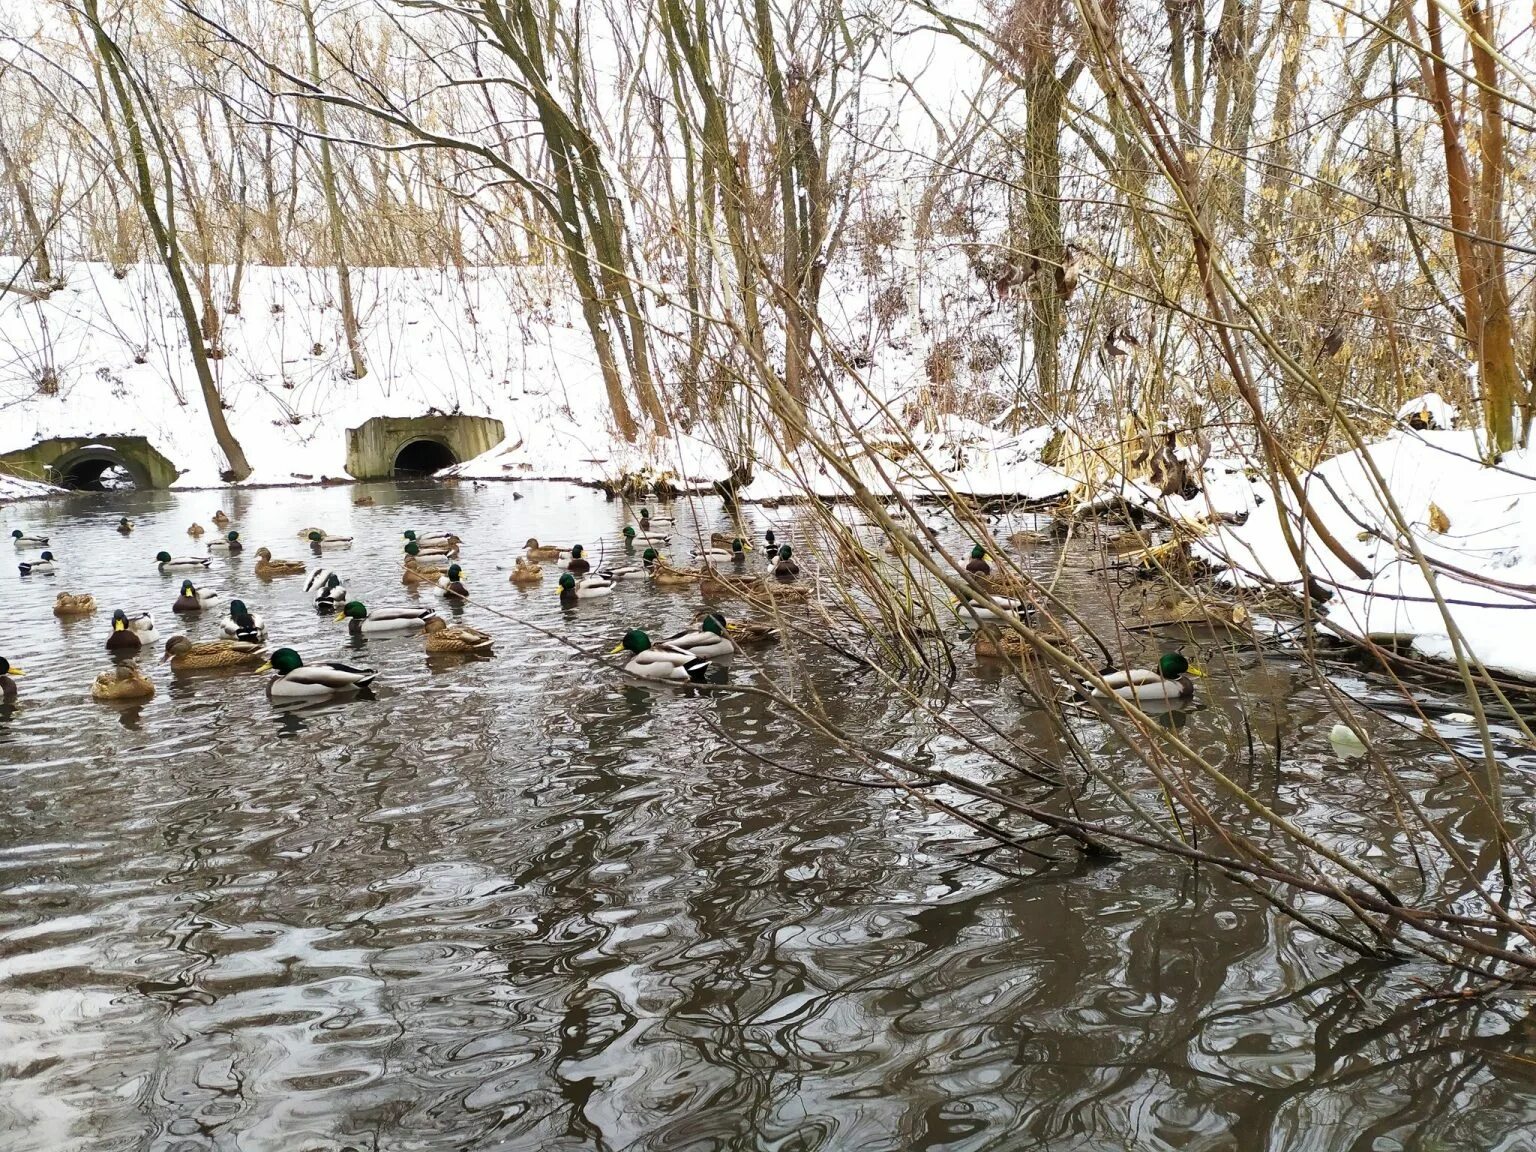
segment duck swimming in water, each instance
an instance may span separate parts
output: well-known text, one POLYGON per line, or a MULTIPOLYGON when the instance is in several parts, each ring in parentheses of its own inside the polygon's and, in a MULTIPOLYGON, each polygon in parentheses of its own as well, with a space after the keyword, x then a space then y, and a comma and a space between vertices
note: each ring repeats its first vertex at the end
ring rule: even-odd
POLYGON ((562 603, 573 603, 579 600, 606 597, 612 593, 613 582, 600 576, 588 576, 578 582, 574 575, 568 572, 561 575, 559 581, 559 592, 562 603))
POLYGON ((268 682, 266 694, 272 701, 287 700, 320 699, 367 686, 378 676, 375 670, 334 662, 306 666, 296 649, 282 648, 274 651, 268 663, 256 669, 258 673, 270 670, 279 673, 268 682))
POLYGON ((239 539, 239 532, 232 530, 226 533, 225 539, 212 541, 208 545, 210 551, 222 552, 231 555, 236 555, 242 552, 244 545, 239 539))
POLYGON ((427 653, 489 654, 492 650, 494 642, 491 636, 476 629, 464 626, 449 626, 444 620, 434 615, 426 621, 424 646, 427 653))
POLYGON ((1192 677, 1203 677, 1206 673, 1194 666, 1181 654, 1171 652, 1162 654, 1155 670, 1147 669, 1132 669, 1105 674, 1103 678, 1108 690, 1095 687, 1090 695, 1096 698, 1106 698, 1111 695, 1139 702, 1173 702, 1190 700, 1194 697, 1195 687, 1192 677))
POLYGON ((360 601, 353 600, 346 603, 337 619, 347 621, 349 633, 354 636, 400 634, 424 629, 429 619, 436 615, 430 608, 394 608, 371 611, 360 601))
POLYGON ((174 670, 236 668, 240 667, 253 668, 265 660, 264 647, 261 643, 232 639, 227 639, 195 644, 186 636, 178 635, 167 639, 161 663, 169 662, 174 670))
POLYGON ((542 582, 543 577, 543 569, 537 564, 531 563, 522 557, 517 557, 515 566, 509 576, 509 582, 515 584, 530 584, 542 582))
POLYGON ((626 674, 650 681, 682 683, 703 681, 710 662, 689 651, 665 643, 653 644, 646 632, 636 629, 629 630, 612 652, 629 651, 633 657, 623 666, 626 674))
POLYGON ((113 612, 111 631, 105 645, 108 651, 135 651, 154 638, 154 622, 150 613, 141 613, 130 616, 120 609, 113 612))
POLYGON ((469 592, 463 581, 463 571, 460 565, 456 563, 450 565, 447 571, 438 581, 438 587, 442 595, 449 599, 464 601, 469 599, 469 592))
POLYGON ((73 594, 66 592, 59 592, 56 597, 53 612, 56 617, 70 617, 91 614, 95 612, 97 607, 94 597, 90 594, 73 594))
POLYGON ((90 688, 92 698, 99 701, 141 701, 151 699, 155 694, 154 684, 134 661, 128 661, 98 675, 90 688))
POLYGON ((156 563, 162 573, 180 570, 207 569, 211 564, 211 557, 185 557, 173 558, 169 552, 162 551, 156 554, 156 563))
POLYGON ((184 580, 179 595, 173 604, 173 613, 196 613, 214 605, 223 598, 217 592, 200 590, 189 580, 184 580))
POLYGON ((7 658, 0 656, 0 699, 7 703, 13 702, 17 698, 18 690, 13 678, 23 676, 23 670, 10 664, 7 658))
POLYGON ((127 517, 121 517, 117 525, 117 531, 121 534, 126 535, 131 533, 134 529, 134 525, 127 517))
POLYGON ((12 531, 11 535, 15 547, 21 549, 41 549, 49 546, 49 538, 45 536, 33 536, 25 535, 20 529, 12 531))
POLYGON ((265 640, 267 634, 263 619, 258 615, 251 613, 243 600, 235 599, 230 602, 229 616, 222 621, 221 628, 226 636, 245 642, 253 642, 265 640))
POLYGON ((37 560, 21 562, 18 566, 21 575, 47 575, 56 573, 58 568, 52 552, 45 549, 37 560))
POLYGON ((284 559, 274 560, 269 549, 264 546, 256 551, 255 575, 264 579, 268 579, 279 576, 305 573, 307 565, 301 561, 284 559))

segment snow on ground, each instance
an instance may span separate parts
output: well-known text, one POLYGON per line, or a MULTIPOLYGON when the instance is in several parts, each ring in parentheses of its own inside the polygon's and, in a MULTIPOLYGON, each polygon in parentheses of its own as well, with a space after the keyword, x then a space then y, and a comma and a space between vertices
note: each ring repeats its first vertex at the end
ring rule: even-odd
MULTIPOLYGON (((606 480, 646 470, 698 488, 727 477, 745 451, 752 455, 756 480, 744 495, 757 500, 846 495, 841 479, 821 465, 787 459, 766 433, 747 447, 714 445, 706 428, 629 445, 614 433, 599 369, 578 310, 565 301, 558 270, 545 268, 365 269, 353 273, 368 374, 351 379, 332 273, 325 270, 249 267, 243 272, 238 313, 223 315, 223 357, 213 362, 231 427, 255 470, 249 484, 286 484, 345 478, 345 430, 373 417, 463 413, 502 419, 507 439, 490 452, 456 469, 464 477, 606 480)), ((39 301, 14 292, 0 297, 0 400, 10 417, 0 428, 0 453, 56 436, 142 435, 183 471, 178 486, 218 486, 224 462, 214 445, 175 299, 161 268, 80 263, 68 266, 66 286, 39 301)), ((840 403, 868 441, 878 442, 896 473, 908 449, 890 424, 925 385, 925 344, 906 331, 865 332, 870 286, 848 283, 834 297, 850 344, 862 347, 873 362, 857 387, 850 382, 840 403)), ((1037 460, 1049 429, 1014 435, 954 417, 919 438, 953 488, 980 496, 1014 492, 1041 499, 1067 492, 1071 482, 1037 460)), ((1008 336, 1012 322, 973 284, 972 321, 1008 336)), ((871 483, 884 488, 860 445, 849 443, 849 455, 871 483)), ((830 404, 822 422, 831 434, 847 433, 847 421, 830 404)), ((229 299, 232 272, 215 269, 215 298, 229 299)), ((912 494, 933 490, 912 468, 912 494)), ((15 273, 14 261, 0 261, 0 277, 15 273)))
POLYGON ((1435 659, 1452 659, 1452 627, 1434 596, 1436 588, 1471 651, 1491 669, 1536 679, 1536 450, 1511 451, 1494 468, 1482 464, 1472 431, 1400 430, 1364 450, 1337 455, 1303 477, 1307 502, 1342 547, 1370 571, 1369 579, 1356 576, 1296 514, 1294 498, 1264 500, 1241 526, 1219 525, 1196 546, 1203 558, 1224 571, 1220 578, 1238 586, 1257 587, 1273 582, 1300 589, 1304 574, 1281 529, 1282 507, 1303 553, 1307 573, 1335 592, 1326 604, 1326 620, 1341 633, 1410 642, 1416 652, 1435 659), (1413 556, 1416 548, 1434 580, 1413 556), (1398 525, 1394 503, 1406 528, 1398 525))
POLYGON ((62 492, 63 490, 47 484, 26 480, 0 473, 0 503, 50 496, 62 492))

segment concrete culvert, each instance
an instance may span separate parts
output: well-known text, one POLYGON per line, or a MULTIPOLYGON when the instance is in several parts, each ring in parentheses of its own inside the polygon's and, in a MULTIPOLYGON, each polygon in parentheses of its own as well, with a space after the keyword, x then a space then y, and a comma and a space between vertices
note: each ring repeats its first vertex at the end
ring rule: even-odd
POLYGON ((76 461, 67 472, 60 474, 58 481, 60 485, 71 490, 86 491, 109 491, 135 489, 137 485, 130 471, 122 465, 107 459, 89 458, 76 461))
POLYGON ((445 445, 434 440, 420 439, 406 443, 396 454, 393 466, 394 475, 398 477, 418 477, 430 475, 459 462, 453 451, 445 445))

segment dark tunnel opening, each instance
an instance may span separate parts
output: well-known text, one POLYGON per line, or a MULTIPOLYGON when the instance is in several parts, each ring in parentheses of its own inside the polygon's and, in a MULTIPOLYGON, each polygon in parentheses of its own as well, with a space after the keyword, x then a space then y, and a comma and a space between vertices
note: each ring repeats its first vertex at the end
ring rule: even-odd
POLYGON ((406 478, 429 476, 443 469, 458 463, 456 456, 447 446, 433 440, 416 440, 404 445, 396 455, 393 466, 394 476, 406 478))

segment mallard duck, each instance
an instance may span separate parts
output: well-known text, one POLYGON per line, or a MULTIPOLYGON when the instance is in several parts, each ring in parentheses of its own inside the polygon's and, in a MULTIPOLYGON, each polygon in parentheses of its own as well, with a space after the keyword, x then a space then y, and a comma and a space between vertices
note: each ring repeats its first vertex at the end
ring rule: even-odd
POLYGON ((751 596, 765 592, 768 587, 762 575, 741 576, 705 571, 701 581, 701 589, 706 595, 751 596))
POLYGON ((673 537, 669 534, 660 534, 653 532, 643 532, 634 537, 634 542, 646 547, 664 548, 671 544, 673 537))
POLYGON ((705 615, 700 621, 713 617, 719 625, 739 646, 763 644, 777 642, 781 636, 780 628, 768 624, 752 622, 728 622, 723 613, 713 611, 705 615))
POLYGON ((106 642, 106 648, 110 651, 133 651, 152 640, 154 635, 154 624, 152 616, 148 613, 140 613, 130 617, 121 608, 113 612, 112 623, 112 630, 106 642))
POLYGON ((334 662, 306 666, 297 652, 290 648, 282 648, 273 652, 268 662, 255 670, 259 673, 271 670, 280 673, 268 682, 266 693, 269 699, 316 699, 368 686, 376 677, 377 671, 334 662))
POLYGON ((244 545, 239 539, 238 531, 230 530, 223 539, 210 542, 207 546, 211 552, 221 552, 231 555, 242 553, 244 545))
POLYGON ((130 534, 134 528, 134 524, 127 517, 121 517, 116 527, 119 533, 125 535, 130 534))
POLYGON ((1033 612, 1033 607, 1028 601, 1018 598, 999 596, 990 597, 995 608, 977 597, 967 595, 967 597, 953 602, 957 612, 970 616, 974 621, 983 622, 1017 618, 1022 614, 1027 620, 1033 612))
POLYGON ((774 529, 770 529, 766 530, 764 539, 766 555, 770 561, 775 559, 778 546, 774 529))
POLYGON ((559 594, 562 602, 605 597, 612 593, 612 582, 597 576, 589 576, 578 582, 574 575, 568 572, 562 574, 559 579, 559 594))
POLYGON ((1156 669, 1132 669, 1108 673, 1103 676, 1107 689, 1095 687, 1090 695, 1096 698, 1106 698, 1111 695, 1140 702, 1171 702, 1191 699, 1196 689, 1192 678, 1206 675, 1203 671, 1191 665, 1183 655, 1171 652, 1161 655, 1156 669))
POLYGON ((285 559, 275 560, 267 547, 263 546, 255 551, 256 562, 254 568, 255 575, 264 579, 280 576, 302 574, 307 570, 306 562, 285 559))
POLYGON ((265 661, 264 647, 261 643, 234 639, 227 639, 195 644, 187 636, 179 635, 167 639, 161 663, 169 661, 173 670, 254 667, 265 661))
POLYGON ((25 535, 20 529, 12 531, 11 535, 15 547, 19 549, 41 549, 49 546, 49 538, 45 536, 33 536, 25 535))
POLYGON ((658 558, 651 562, 649 572, 652 583, 660 587, 672 587, 690 585, 701 581, 705 574, 699 570, 677 568, 658 558))
POLYGON ((492 637, 485 633, 469 627, 459 626, 450 627, 441 618, 434 615, 426 622, 424 646, 428 653, 464 653, 487 654, 491 652, 494 642, 492 637))
POLYGON ((329 534, 324 530, 314 527, 309 527, 300 530, 297 534, 297 538, 308 541, 312 540, 313 536, 318 533, 323 538, 329 534))
POLYGON ((985 548, 978 544, 971 549, 970 558, 965 566, 965 571, 969 574, 987 576, 991 574, 991 568, 986 558, 985 548))
POLYGON ((582 545, 578 544, 572 547, 569 561, 566 567, 567 571, 578 576, 584 575, 590 571, 591 565, 584 555, 584 549, 582 545))
POLYGON ((623 668, 627 674, 646 680, 672 682, 702 681, 709 667, 709 662, 689 651, 666 644, 653 644, 645 631, 634 629, 628 631, 612 652, 630 651, 633 655, 623 668))
POLYGON ((714 660, 735 654, 737 647, 735 642, 725 634, 724 617, 711 613, 704 616, 698 628, 681 632, 662 641, 662 646, 680 649, 705 660, 714 660))
POLYGON ((211 557, 183 557, 173 558, 170 553, 163 551, 156 554, 156 562, 161 572, 169 572, 178 570, 203 569, 210 567, 211 563, 211 557))
POLYGON ((305 592, 310 593, 317 593, 324 588, 330 578, 336 575, 333 570, 321 566, 310 573, 305 584, 305 592))
POLYGON ((772 569, 772 574, 777 580, 786 581, 795 579, 800 574, 800 568, 798 564, 793 558, 793 551, 790 545, 783 545, 778 548, 778 553, 772 569))
POLYGON ((348 631, 353 636, 397 634, 423 629, 435 613, 428 608, 392 608, 372 612, 360 601, 352 600, 347 602, 336 619, 348 621, 348 631))
POLYGON ((73 594, 66 592, 61 592, 57 594, 53 610, 55 616, 60 617, 80 616, 94 613, 98 607, 92 594, 73 594))
POLYGON ((1022 530, 1012 533, 1007 539, 1009 544, 1018 549, 1025 550, 1051 543, 1051 538, 1048 534, 1037 531, 1022 530))
POLYGON ((745 564, 750 546, 745 544, 740 538, 733 538, 729 549, 712 547, 693 551, 691 556, 698 562, 711 566, 729 564, 739 567, 745 564))
POLYGON ((660 535, 652 533, 641 534, 632 526, 626 525, 622 531, 626 549, 638 544, 648 547, 663 547, 671 543, 670 535, 660 535))
POLYGON ((415 542, 420 546, 423 552, 428 554, 438 549, 452 549, 456 551, 462 543, 461 539, 452 533, 430 533, 423 535, 419 535, 413 530, 406 530, 403 534, 407 542, 415 542))
POLYGON ((229 615, 220 624, 225 635, 241 641, 250 642, 266 640, 267 632, 263 619, 258 615, 251 613, 243 600, 235 599, 230 602, 229 615))
POLYGON ((565 550, 557 546, 549 546, 541 545, 537 538, 531 537, 525 542, 526 558, 531 561, 557 561, 565 554, 565 550))
MULTIPOLYGON (((421 563, 415 552, 407 551, 402 570, 402 583, 406 585, 432 584, 447 574, 446 568, 421 563)), ((416 544, 409 544, 407 549, 416 549, 416 544)))
POLYGON ((57 572, 57 565, 51 551, 44 550, 37 560, 20 562, 18 567, 22 576, 37 574, 35 575, 53 574, 57 572))
POLYGON ((353 507, 371 507, 375 505, 375 498, 370 495, 360 495, 353 500, 353 507))
POLYGON ((220 528, 226 527, 230 522, 230 518, 222 509, 218 509, 211 518, 213 523, 220 528))
POLYGON ((515 584, 529 584, 541 582, 543 577, 543 570, 538 564, 530 563, 522 557, 518 557, 514 567, 509 576, 509 582, 515 584))
POLYGON ((354 538, 324 534, 317 531, 310 534, 308 538, 312 549, 318 553, 330 550, 339 550, 352 548, 354 538))
POLYGON ((101 701, 145 700, 152 698, 156 691, 153 683, 134 661, 128 661, 101 673, 95 679, 91 688, 91 698, 101 701))
POLYGON ((415 541, 407 541, 405 548, 411 550, 410 554, 435 560, 456 558, 460 553, 460 548, 458 544, 451 544, 437 543, 431 544, 415 541))
POLYGON ((314 600, 317 610, 327 612, 340 610, 348 599, 348 594, 338 574, 331 572, 326 575, 324 582, 314 591, 314 600))
POLYGON ((190 537, 199 538, 205 534, 205 529, 198 523, 194 522, 188 528, 187 533, 190 537))
POLYGON ((738 540, 742 541, 746 551, 752 551, 752 544, 744 538, 719 532, 712 532, 710 536, 710 546, 730 551, 738 540))
POLYGON ((440 592, 449 599, 465 600, 469 599, 469 592, 463 581, 463 569, 456 563, 449 566, 448 570, 437 582, 440 592))
POLYGON ((1028 589, 1028 582, 1012 575, 1000 573, 993 575, 972 575, 970 582, 978 591, 983 592, 995 599, 1003 598, 1016 599, 1024 599, 1028 589))
POLYGON ((597 576, 610 581, 617 581, 646 575, 650 569, 643 563, 632 563, 630 564, 604 566, 598 569, 597 576))
POLYGON ((223 598, 216 592, 200 590, 189 580, 184 580, 179 595, 173 604, 173 613, 193 613, 200 612, 212 606, 223 598))
POLYGON ((974 645, 975 655, 979 658, 990 658, 1015 660, 1029 657, 1035 654, 1035 650, 1021 634, 1011 629, 999 629, 988 626, 977 631, 974 645))
POLYGON ((647 508, 640 508, 638 517, 642 531, 647 530, 649 526, 654 525, 662 527, 673 526, 675 522, 673 517, 661 515, 653 516, 647 508))
POLYGON ((0 699, 7 703, 13 702, 17 697, 17 689, 13 678, 23 676, 23 670, 10 664, 7 658, 0 656, 0 699))

